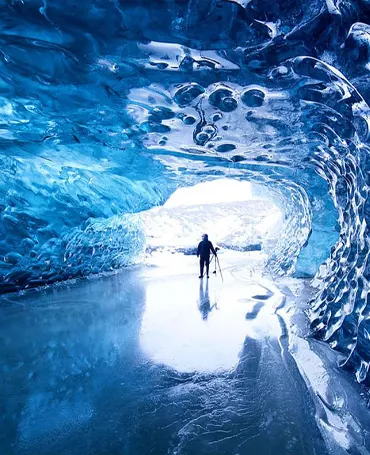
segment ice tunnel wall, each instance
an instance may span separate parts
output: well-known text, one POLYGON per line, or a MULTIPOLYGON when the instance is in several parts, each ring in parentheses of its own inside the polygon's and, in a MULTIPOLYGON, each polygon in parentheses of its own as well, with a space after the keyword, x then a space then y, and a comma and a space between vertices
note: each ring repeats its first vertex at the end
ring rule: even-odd
POLYGON ((141 255, 146 243, 137 213, 164 202, 178 186, 189 185, 212 178, 229 177, 254 180, 275 190, 291 209, 290 238, 303 227, 299 213, 307 213, 311 225, 309 239, 293 262, 288 242, 282 241, 271 263, 271 270, 311 277, 322 261, 314 282, 318 291, 312 303, 312 321, 315 332, 344 353, 347 363, 356 369, 358 381, 367 379, 369 362, 368 241, 369 102, 370 8, 366 0, 347 1, 191 0, 144 1, 0 0, 0 132, 1 156, 0 199, 1 218, 0 261, 1 291, 8 291, 102 271, 132 263, 141 255), (302 212, 293 207, 306 207, 302 212))

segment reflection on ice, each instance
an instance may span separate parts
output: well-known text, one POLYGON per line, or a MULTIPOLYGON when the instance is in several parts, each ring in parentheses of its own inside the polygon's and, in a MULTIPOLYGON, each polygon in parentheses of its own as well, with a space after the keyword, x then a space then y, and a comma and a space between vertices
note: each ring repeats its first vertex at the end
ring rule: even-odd
POLYGON ((271 455, 323 455, 368 454, 369 413, 359 399, 358 389, 346 377, 343 371, 336 372, 328 355, 329 347, 303 340, 305 325, 300 305, 307 300, 302 281, 290 279, 284 288, 260 275, 262 259, 255 254, 220 257, 224 273, 224 283, 217 274, 202 282, 197 279, 197 265, 195 257, 162 256, 161 265, 151 265, 104 279, 3 298, 0 308, 1 377, 0 402, 5 404, 0 422, 0 455, 67 455, 148 455, 157 454, 180 455, 271 455))
POLYGON ((226 304, 222 301, 217 302, 216 290, 212 289, 207 298, 207 290, 201 287, 198 295, 196 286, 189 282, 180 287, 177 280, 149 284, 147 296, 146 309, 143 317, 140 340, 143 349, 153 361, 165 364, 179 371, 188 372, 196 371, 201 372, 210 372, 218 370, 227 370, 235 367, 238 361, 238 355, 243 343, 247 329, 244 316, 246 306, 230 299, 226 304))
POLYGON ((210 296, 209 293, 209 281, 207 278, 206 283, 204 287, 204 280, 200 280, 198 308, 201 314, 203 320, 207 320, 209 315, 213 309, 218 309, 217 303, 218 303, 217 299, 215 299, 211 302, 210 296))
MULTIPOLYGON (((280 305, 282 297, 277 290, 273 293, 251 278, 242 281, 236 279, 229 273, 229 269, 237 275, 237 269, 235 265, 230 268, 224 255, 222 259, 226 275, 224 283, 218 276, 211 275, 210 279, 197 280, 196 275, 197 267, 195 258, 185 260, 188 265, 193 260, 194 275, 163 276, 154 280, 148 279, 146 287, 146 306, 142 321, 140 341, 143 350, 155 363, 164 364, 182 372, 211 372, 232 370, 238 363, 245 337, 259 338, 269 332, 269 336, 279 337, 280 327, 274 315, 274 309, 280 305), (251 311, 256 311, 256 295, 265 296, 266 290, 271 297, 268 302, 259 302, 259 310, 266 306, 260 317, 263 323, 258 320, 252 323, 251 319, 257 318, 258 312, 251 318, 251 311)), ((180 256, 175 259, 172 255, 172 268, 176 267, 176 261, 180 269, 184 261, 180 256)), ((271 282, 270 287, 275 288, 271 282)))

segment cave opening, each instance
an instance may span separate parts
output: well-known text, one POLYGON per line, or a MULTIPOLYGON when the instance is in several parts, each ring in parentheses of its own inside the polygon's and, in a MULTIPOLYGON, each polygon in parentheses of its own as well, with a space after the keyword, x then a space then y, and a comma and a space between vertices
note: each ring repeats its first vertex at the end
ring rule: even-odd
POLYGON ((258 269, 273 276, 293 276, 303 278, 313 278, 321 265, 329 256, 331 247, 338 241, 337 213, 329 198, 322 200, 308 196, 306 188, 286 180, 270 181, 256 178, 253 174, 246 180, 242 169, 236 176, 224 175, 217 178, 199 179, 186 186, 179 185, 163 204, 135 215, 140 221, 145 239, 145 249, 138 258, 148 264, 160 264, 182 262, 190 268, 192 258, 196 253, 196 247, 203 233, 207 233, 214 244, 220 247, 222 256, 239 258, 245 261, 245 267, 253 263, 253 269, 258 269), (258 266, 254 263, 258 258, 258 266))
POLYGON ((284 223, 284 215, 281 208, 271 198, 267 189, 260 185, 249 182, 230 179, 218 179, 199 183, 190 187, 185 187, 177 189, 162 206, 153 208, 141 214, 147 241, 147 249, 151 251, 160 249, 191 252, 203 233, 207 233, 214 243, 225 250, 244 251, 260 251, 265 254, 267 249, 277 242, 279 234, 284 223))

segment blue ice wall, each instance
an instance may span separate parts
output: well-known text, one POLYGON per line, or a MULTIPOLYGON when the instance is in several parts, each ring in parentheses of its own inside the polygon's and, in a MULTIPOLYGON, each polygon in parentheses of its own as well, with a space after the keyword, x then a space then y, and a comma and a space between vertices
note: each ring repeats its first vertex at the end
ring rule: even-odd
POLYGON ((0 0, 0 137, 1 151, 0 204, 0 287, 3 292, 107 270, 135 262, 145 247, 145 238, 135 213, 161 203, 179 186, 224 176, 256 181, 276 192, 290 216, 288 226, 269 263, 272 272, 316 277, 317 294, 312 304, 312 319, 315 332, 345 354, 348 363, 355 366, 359 382, 368 377, 369 359, 368 245, 369 91, 370 8, 367 1, 213 0, 123 1, 77 0, 0 0), (310 222, 311 234, 298 258, 292 240, 310 222))

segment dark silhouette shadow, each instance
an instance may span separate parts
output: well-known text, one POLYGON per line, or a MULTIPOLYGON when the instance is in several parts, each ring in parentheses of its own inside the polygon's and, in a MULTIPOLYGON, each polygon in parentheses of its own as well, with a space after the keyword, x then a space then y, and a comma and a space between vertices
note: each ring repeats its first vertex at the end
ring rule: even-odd
POLYGON ((215 302, 212 306, 210 302, 209 291, 209 282, 207 278, 205 288, 204 287, 204 280, 200 280, 199 295, 199 310, 202 316, 202 320, 207 320, 210 312, 211 312, 213 308, 217 308, 216 304, 215 302))
POLYGON ((264 303, 262 302, 258 302, 258 303, 254 305, 253 309, 247 313, 246 314, 246 319, 251 320, 255 319, 258 315, 259 312, 264 305, 264 303))

